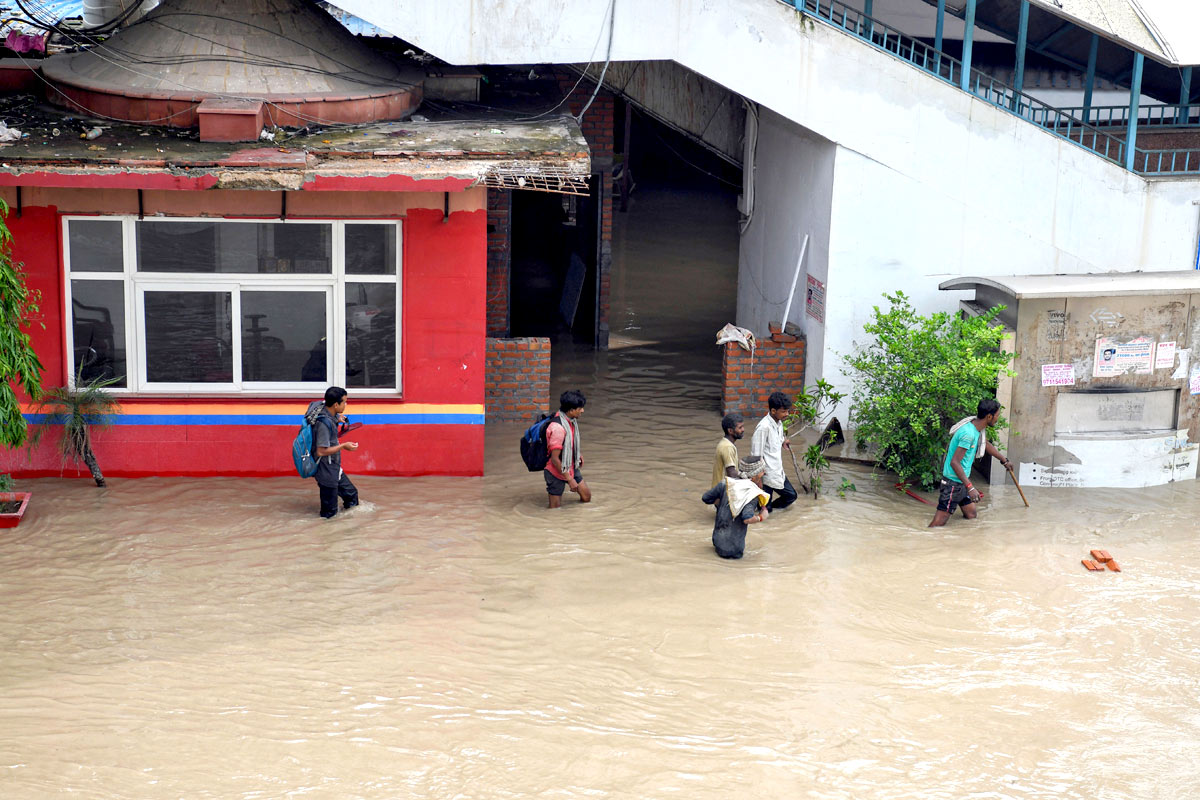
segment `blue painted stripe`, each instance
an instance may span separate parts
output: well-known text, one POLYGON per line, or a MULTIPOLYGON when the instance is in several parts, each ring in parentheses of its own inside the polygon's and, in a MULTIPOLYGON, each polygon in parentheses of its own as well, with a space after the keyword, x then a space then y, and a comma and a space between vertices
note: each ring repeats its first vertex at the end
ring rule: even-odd
MULTIPOLYGON (((296 415, 156 415, 122 414, 111 417, 111 424, 118 425, 214 426, 222 425, 245 426, 298 426, 301 419, 296 415)), ((415 414, 383 414, 353 415, 352 421, 378 425, 485 425, 484 414, 464 413, 419 413, 415 414)), ((25 414, 25 419, 31 423, 43 423, 50 415, 41 414, 25 414)))

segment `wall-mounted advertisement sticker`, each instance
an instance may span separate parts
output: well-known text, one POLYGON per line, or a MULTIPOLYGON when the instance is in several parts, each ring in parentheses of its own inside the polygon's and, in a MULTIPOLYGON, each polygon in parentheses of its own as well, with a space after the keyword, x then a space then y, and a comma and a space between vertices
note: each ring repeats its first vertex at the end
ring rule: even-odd
POLYGON ((1178 348, 1176 351, 1178 365, 1171 378, 1175 380, 1182 380, 1187 378, 1190 358, 1190 348, 1178 348))
POLYGON ((825 303, 825 285, 820 281, 811 275, 807 275, 807 289, 806 308, 807 314, 819 322, 823 323, 824 319, 825 303))
POLYGON ((1189 390, 1191 395, 1195 395, 1200 394, 1200 361, 1191 366, 1191 370, 1189 382, 1189 390))
POLYGON ((1173 367, 1175 360, 1176 342, 1172 341, 1161 341, 1157 343, 1155 352, 1154 369, 1168 369, 1173 367))
POLYGON ((1074 368, 1072 364, 1045 364, 1041 366, 1041 379, 1043 387, 1054 386, 1072 386, 1075 384, 1074 375, 1074 368))
POLYGON ((1142 336, 1127 342, 1120 342, 1109 337, 1098 337, 1096 341, 1094 377, 1111 377, 1128 374, 1151 374, 1153 366, 1154 341, 1148 337, 1142 336))

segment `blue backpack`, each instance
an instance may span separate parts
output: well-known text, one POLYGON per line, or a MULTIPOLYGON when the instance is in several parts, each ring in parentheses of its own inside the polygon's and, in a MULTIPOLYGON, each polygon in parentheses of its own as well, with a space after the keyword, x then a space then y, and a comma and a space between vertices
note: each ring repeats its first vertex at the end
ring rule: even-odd
POLYGON ((548 462, 549 456, 547 441, 547 429, 550 422, 555 420, 555 416, 548 416, 543 413, 538 420, 525 431, 520 440, 520 450, 522 459, 530 472, 535 472, 543 470, 548 462))
POLYGON ((310 478, 314 476, 317 470, 317 459, 313 456, 314 444, 313 427, 316 423, 309 424, 306 417, 293 440, 292 449, 293 460, 298 474, 301 478, 310 478))

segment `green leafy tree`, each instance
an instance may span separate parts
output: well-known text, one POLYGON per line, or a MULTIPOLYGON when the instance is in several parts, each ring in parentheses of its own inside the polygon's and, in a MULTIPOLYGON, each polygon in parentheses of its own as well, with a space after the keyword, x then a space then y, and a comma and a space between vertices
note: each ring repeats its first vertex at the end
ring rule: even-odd
MULTIPOLYGON (((997 306, 978 316, 968 318, 958 313, 939 312, 925 317, 917 314, 903 292, 883 295, 890 305, 885 311, 875 305, 872 319, 863 329, 872 339, 847 358, 847 373, 854 381, 851 404, 851 423, 860 447, 871 445, 877 448, 879 465, 899 476, 902 482, 929 489, 939 482, 951 425, 966 416, 974 415, 979 399, 994 396, 1000 374, 1012 374, 1008 366, 1014 354, 1000 351, 1004 328, 994 322, 1004 306, 997 306)), ((994 432, 989 432, 989 440, 995 441, 994 432)))
POLYGON ((27 428, 13 384, 21 386, 29 399, 36 400, 41 396, 41 374, 43 367, 33 348, 27 329, 31 324, 30 319, 39 312, 40 294, 26 285, 21 263, 13 263, 11 252, 11 233, 5 222, 8 210, 7 204, 0 200, 0 445, 15 448, 24 444, 27 436, 27 428))
POLYGON ((119 401, 107 388, 115 383, 118 379, 96 379, 76 388, 58 387, 50 389, 35 407, 38 413, 44 415, 31 440, 33 447, 47 434, 58 436, 57 444, 65 465, 69 462, 84 463, 98 486, 103 488, 106 484, 91 445, 91 427, 110 427, 112 417, 122 411, 119 401))

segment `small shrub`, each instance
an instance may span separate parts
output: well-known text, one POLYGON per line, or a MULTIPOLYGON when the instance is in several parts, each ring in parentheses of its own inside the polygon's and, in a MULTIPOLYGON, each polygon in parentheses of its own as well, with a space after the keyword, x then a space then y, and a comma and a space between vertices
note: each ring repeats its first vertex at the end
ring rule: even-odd
MULTIPOLYGON (((902 482, 932 489, 940 479, 950 426, 967 415, 974 415, 979 399, 994 396, 1000 374, 1012 374, 1008 367, 1013 355, 999 351, 1004 328, 992 324, 1004 306, 996 306, 980 316, 964 318, 960 313, 939 312, 928 316, 917 315, 906 296, 901 292, 884 295, 891 308, 874 307, 872 319, 863 329, 873 339, 846 358, 847 373, 854 381, 851 404, 851 421, 859 446, 874 445, 878 451, 878 465, 898 475, 902 482)), ((995 441, 994 431, 989 431, 988 440, 995 441)))
POLYGON ((25 330, 39 312, 40 293, 27 287, 21 264, 13 262, 11 255, 11 234, 4 220, 8 211, 7 203, 0 199, 0 445, 15 448, 24 444, 27 436, 27 424, 22 414, 19 401, 12 386, 20 385, 30 399, 37 400, 41 392, 41 374, 43 367, 33 348, 29 334, 25 330))
POLYGON ((122 412, 122 408, 117 398, 106 389, 118 380, 98 378, 73 388, 65 386, 51 388, 34 408, 45 417, 30 439, 31 447, 35 447, 44 435, 55 436, 64 465, 69 462, 81 462, 87 466, 97 486, 104 487, 106 483, 91 445, 91 431, 93 427, 103 428, 111 425, 111 417, 122 412))
MULTIPOLYGON (((837 392, 830 383, 820 378, 813 387, 798 392, 790 412, 783 422, 789 436, 794 436, 827 423, 837 405, 845 397, 844 393, 837 392)), ((835 443, 837 434, 831 431, 805 450, 804 460, 808 473, 808 482, 798 475, 801 487, 815 498, 819 495, 823 482, 822 474, 829 468, 829 462, 822 452, 829 446, 835 443)))

